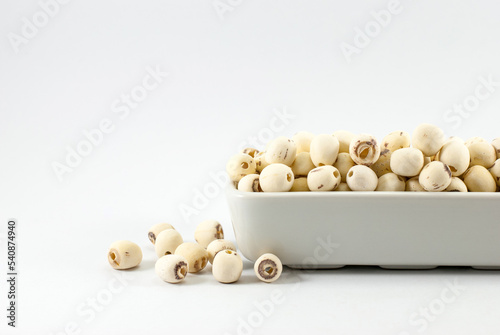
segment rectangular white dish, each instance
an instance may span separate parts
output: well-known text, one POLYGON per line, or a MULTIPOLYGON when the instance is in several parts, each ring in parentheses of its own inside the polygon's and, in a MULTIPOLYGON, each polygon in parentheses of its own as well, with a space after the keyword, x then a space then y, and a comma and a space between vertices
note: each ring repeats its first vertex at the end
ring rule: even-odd
POLYGON ((478 269, 500 269, 500 193, 471 193, 449 192, 432 193, 422 192, 306 192, 256 193, 239 191, 230 183, 225 191, 238 247, 245 257, 254 261, 263 253, 269 252, 277 255, 285 266, 299 268, 336 268, 348 265, 373 265, 385 268, 416 269, 433 268, 439 266, 471 266, 478 269))

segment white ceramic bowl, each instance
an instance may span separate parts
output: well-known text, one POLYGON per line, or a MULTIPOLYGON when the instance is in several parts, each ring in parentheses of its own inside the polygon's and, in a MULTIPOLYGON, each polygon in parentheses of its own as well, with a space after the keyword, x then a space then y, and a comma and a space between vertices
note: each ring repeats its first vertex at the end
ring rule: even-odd
POLYGON ((255 193, 238 191, 233 184, 228 184, 226 194, 238 247, 245 257, 254 261, 261 255, 269 252, 277 255, 285 266, 300 268, 335 268, 347 265, 376 265, 386 268, 403 268, 419 269, 440 266, 470 266, 480 269, 500 269, 500 193, 478 193, 442 192, 438 193, 416 192, 309 192, 255 193))

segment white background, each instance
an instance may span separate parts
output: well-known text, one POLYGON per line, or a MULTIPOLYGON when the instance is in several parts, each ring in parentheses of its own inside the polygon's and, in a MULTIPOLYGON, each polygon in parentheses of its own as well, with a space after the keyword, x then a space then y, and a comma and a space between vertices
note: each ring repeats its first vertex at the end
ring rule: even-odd
POLYGON ((0 285, 1 334, 108 334, 163 333, 244 334, 324 333, 347 334, 497 334, 500 326, 500 290, 499 273, 458 268, 427 271, 390 271, 366 267, 308 273, 286 270, 283 279, 271 285, 258 282, 248 261, 240 282, 230 285, 217 284, 207 267, 200 275, 189 275, 181 286, 162 283, 154 272, 155 253, 147 238, 148 227, 159 222, 170 222, 191 241, 197 223, 211 217, 222 222, 228 239, 234 239, 223 192, 210 177, 223 172, 227 158, 254 137, 264 147, 264 134, 291 136, 300 129, 327 134, 339 129, 372 133, 380 138, 393 130, 411 131, 421 121, 440 125, 448 135, 482 136, 490 140, 500 135, 500 87, 494 87, 466 117, 447 111, 455 105, 473 101, 476 87, 489 77, 500 81, 500 7, 496 1, 401 1, 398 13, 348 60, 340 49, 344 42, 355 47, 356 29, 374 28, 372 11, 387 10, 389 1, 222 1, 231 8, 219 13, 211 1, 70 1, 45 22, 37 16, 42 9, 37 1, 3 0, 0 5, 0 212, 1 279, 6 272, 6 223, 10 217, 18 219, 18 327, 14 332, 6 326, 7 286, 3 278, 0 285), (109 119, 114 127, 91 152, 59 180, 53 169, 54 161, 64 165, 69 148, 75 149, 85 138, 83 132, 97 128, 103 119, 109 119), (135 240, 143 249, 145 259, 139 268, 126 272, 112 271, 105 258, 109 243, 119 239, 135 240), (126 118, 111 107, 123 96, 138 88, 147 74, 147 67, 170 73, 126 118), (44 25, 16 47, 11 41, 35 15, 44 25), (462 287, 453 295, 442 301, 441 293, 454 281, 462 287), (126 286, 110 295, 107 286, 117 284, 115 276, 123 276, 126 286), (280 297, 263 317, 256 305, 280 297), (293 115, 281 123, 275 123, 276 110, 293 115), (432 308, 427 322, 420 312, 432 308), (97 298, 95 310, 87 304, 97 298), (193 209, 183 215, 181 209, 193 209))

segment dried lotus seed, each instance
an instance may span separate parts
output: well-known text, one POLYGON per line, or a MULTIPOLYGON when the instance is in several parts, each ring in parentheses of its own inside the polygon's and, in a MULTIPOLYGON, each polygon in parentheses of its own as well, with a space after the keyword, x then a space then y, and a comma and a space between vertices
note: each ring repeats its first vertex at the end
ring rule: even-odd
POLYGON ((331 191, 335 189, 339 185, 341 181, 341 176, 339 171, 334 167, 330 165, 324 165, 316 168, 310 171, 307 177, 307 182, 308 186, 311 191, 331 191))
POLYGON ((355 136, 355 134, 351 132, 343 130, 338 130, 333 133, 334 136, 338 139, 339 143, 339 153, 349 153, 349 150, 350 144, 352 140, 355 136))
POLYGON ((370 167, 376 174, 379 178, 385 174, 392 172, 390 165, 391 155, 392 157, 392 153, 391 151, 387 149, 383 149, 380 154, 380 156, 378 160, 372 165, 370 167))
POLYGON ((238 185, 237 189, 244 192, 260 192, 262 191, 260 187, 259 180, 259 175, 257 174, 249 174, 251 175, 247 175, 241 179, 238 183, 238 185))
POLYGON ((339 185, 334 191, 338 191, 343 192, 348 191, 352 191, 349 187, 347 183, 345 182, 341 182, 339 185))
POLYGON ((299 178, 295 178, 291 189, 290 188, 290 192, 301 192, 310 191, 310 190, 307 183, 307 177, 297 177, 299 178))
POLYGON ((259 150, 258 150, 254 148, 246 148, 242 150, 241 153, 246 154, 247 154, 253 158, 255 158, 256 155, 259 154, 259 150))
POLYGON ((497 159, 500 159, 500 137, 495 139, 494 139, 491 144, 492 144, 496 151, 497 157, 497 159))
POLYGON ((370 166, 376 163, 380 156, 381 149, 375 137, 371 135, 367 134, 359 134, 354 137, 351 143, 349 152, 352 159, 355 163, 361 165, 370 166))
POLYGON ((184 279, 188 272, 188 267, 187 260, 183 257, 179 255, 166 255, 158 259, 155 264, 155 272, 163 281, 171 283, 179 283, 184 279))
POLYGON ((388 173, 379 178, 378 183, 378 187, 377 185, 376 191, 405 191, 406 182, 404 178, 395 174, 396 173, 388 173))
POLYGON ((249 174, 255 174, 256 170, 255 160, 248 154, 238 153, 230 158, 226 166, 226 170, 230 178, 233 182, 237 182, 243 177, 249 174))
POLYGON ((452 177, 452 180, 450 184, 445 190, 447 192, 468 192, 467 186, 466 185, 460 178, 456 177, 452 177))
POLYGON ((216 280, 222 283, 232 283, 238 281, 241 275, 243 268, 243 263, 241 258, 238 253, 231 250, 225 250, 216 254, 213 261, 212 268, 212 273, 216 280))
POLYGON ((416 176, 407 180, 406 183, 405 191, 418 192, 425 192, 425 189, 420 185, 419 178, 420 177, 416 176))
POLYGON ((191 242, 185 242, 178 246, 175 251, 175 255, 180 255, 184 257, 187 261, 188 265, 188 273, 195 273, 200 271, 204 269, 208 261, 208 252, 202 247, 199 244, 191 242))
POLYGON ((450 185, 452 177, 451 171, 447 165, 439 161, 433 161, 425 166, 419 176, 419 181, 421 185, 426 191, 433 192, 439 192, 444 190, 450 185))
POLYGON ((286 165, 277 163, 268 166, 261 172, 259 180, 261 188, 265 192, 286 192, 290 190, 293 184, 294 179, 294 175, 290 167, 286 165))
POLYGON ((381 150, 385 150, 386 149, 392 152, 393 152, 399 149, 405 148, 409 148, 411 139, 410 135, 406 132, 402 131, 394 131, 385 136, 382 142, 381 149, 381 150))
POLYGON ((269 165, 269 164, 265 159, 265 152, 260 152, 255 156, 256 172, 261 173, 263 169, 269 165))
POLYGON ((438 127, 434 125, 428 124, 422 124, 417 126, 412 135, 412 141, 413 147, 420 150, 425 156, 429 157, 435 155, 441 148, 445 142, 445 137, 443 131, 438 127))
POLYGON ((156 238, 159 233, 164 230, 171 229, 175 229, 171 224, 165 223, 160 223, 155 225, 154 225, 149 229, 148 233, 148 237, 150 241, 154 244, 155 244, 156 238))
POLYGON ((493 165, 489 170, 489 171, 493 177, 498 186, 500 186, 500 159, 497 159, 493 165))
POLYGON ((470 166, 479 165, 483 166, 487 169, 492 167, 495 162, 497 158, 497 154, 495 149, 493 145, 487 142, 478 141, 473 143, 469 144, 468 148, 470 155, 470 166))
POLYGON ((220 251, 229 249, 230 250, 237 251, 235 246, 231 241, 222 239, 218 239, 213 241, 209 244, 207 248, 208 258, 209 262, 212 263, 215 256, 220 251))
POLYGON ((307 175, 311 170, 315 168, 315 166, 312 161, 310 157, 310 153, 308 152, 303 152, 298 154, 297 155, 295 159, 295 160, 291 166, 291 168, 294 174, 294 176, 307 176, 307 175))
POLYGON ((181 235, 178 231, 172 229, 168 229, 163 231, 159 233, 156 239, 155 248, 156 253, 158 258, 159 258, 165 255, 173 254, 178 246, 183 243, 183 239, 181 235))
POLYGON ((339 142, 337 138, 333 135, 327 134, 320 134, 315 136, 311 142, 310 151, 310 156, 312 161, 316 167, 326 165, 333 165, 337 158, 339 151, 339 142))
POLYGON ((350 154, 345 152, 341 152, 338 156, 337 160, 333 166, 338 169, 341 175, 341 182, 346 182, 346 178, 347 174, 351 167, 355 166, 356 165, 350 156, 350 154))
POLYGON ((466 145, 458 140, 450 140, 445 143, 438 154, 436 158, 440 161, 444 163, 449 167, 453 177, 457 177, 460 176, 468 169, 470 161, 470 155, 469 150, 466 145))
POLYGON ((273 254, 267 253, 260 256, 257 260, 254 265, 254 270, 256 275, 260 280, 268 283, 276 281, 281 275, 283 269, 282 264, 279 258, 273 254))
POLYGON ((413 148, 404 148, 392 152, 390 164, 391 169, 395 174, 406 177, 413 177, 418 175, 422 169, 424 165, 424 157, 421 151, 417 149, 413 148))
POLYGON ((377 188, 378 182, 378 178, 374 171, 368 167, 364 165, 356 165, 351 168, 348 173, 346 181, 349 187, 353 191, 373 191, 377 188))
POLYGON ((141 248, 137 244, 130 241, 124 240, 120 240, 112 243, 109 249, 107 256, 109 264, 115 269, 127 269, 132 268, 140 264, 143 256, 141 248))
POLYGON ((497 187, 495 180, 491 173, 484 167, 480 165, 475 165, 468 169, 464 176, 463 175, 464 182, 470 192, 495 192, 497 187))
POLYGON ((213 241, 217 239, 223 239, 224 235, 222 225, 218 221, 214 220, 205 220, 198 225, 195 230, 194 236, 197 243, 201 246, 206 249, 209 244, 213 241))
POLYGON ((276 163, 280 163, 289 166, 292 164, 296 156, 297 149, 295 143, 290 139, 284 136, 280 136, 270 142, 266 150, 265 159, 270 164, 276 163))
POLYGON ((292 139, 295 143, 297 148, 297 155, 303 152, 309 152, 311 142, 315 135, 309 132, 304 131, 300 131, 293 136, 292 139))

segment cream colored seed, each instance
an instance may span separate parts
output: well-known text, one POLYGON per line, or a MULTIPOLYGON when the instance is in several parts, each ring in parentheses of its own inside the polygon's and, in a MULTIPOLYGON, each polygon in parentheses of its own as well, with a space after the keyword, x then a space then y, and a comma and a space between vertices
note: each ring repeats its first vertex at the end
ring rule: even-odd
POLYGON ((270 165, 265 159, 265 152, 259 152, 255 157, 256 171, 259 173, 261 173, 263 169, 269 165, 270 165))
POLYGON ((254 174, 256 171, 256 166, 255 161, 249 154, 238 153, 230 158, 226 166, 226 170, 230 178, 233 182, 237 182, 243 177, 249 174, 254 174))
POLYGON ((388 173, 380 177, 378 181, 378 185, 376 191, 405 191, 405 189, 406 183, 404 178, 395 174, 396 173, 388 173))
POLYGON ((445 143, 438 154, 436 158, 440 161, 444 163, 449 166, 451 172, 453 177, 461 176, 464 172, 468 169, 470 161, 470 156, 469 149, 462 143, 458 140, 452 140, 445 143))
POLYGON ((112 243, 109 249, 107 256, 109 264, 115 269, 119 269, 119 270, 132 268, 137 266, 141 263, 143 255, 141 248, 137 244, 130 241, 124 240, 120 240, 112 243))
POLYGON ((390 163, 391 169, 395 174, 406 177, 413 177, 418 175, 422 169, 424 165, 424 158, 423 153, 419 150, 415 148, 405 148, 394 151, 392 154, 390 163))
POLYGON ((474 137, 470 138, 465 141, 465 145, 468 147, 472 144, 476 143, 480 143, 483 142, 487 143, 487 140, 481 137, 474 137))
POLYGON ((249 174, 251 175, 247 175, 241 179, 238 183, 238 185, 237 189, 244 192, 261 192, 262 190, 260 187, 259 179, 259 175, 257 174, 249 174))
POLYGON ((339 191, 343 192, 347 191, 351 191, 351 190, 348 185, 347 183, 343 182, 339 184, 339 186, 333 191, 339 191))
POLYGON ((406 183, 405 191, 418 192, 425 192, 424 188, 420 185, 418 176, 417 176, 407 180, 406 183))
POLYGON ((450 185, 452 177, 451 172, 448 166, 441 162, 437 161, 433 161, 425 166, 422 170, 419 176, 419 181, 421 185, 426 191, 431 192, 439 192, 444 190, 450 185))
POLYGON ((390 162, 392 154, 391 150, 385 149, 381 151, 380 156, 376 163, 375 163, 369 167, 376 173, 379 178, 385 174, 392 172, 391 168, 390 167, 390 162))
POLYGON ((281 276, 283 269, 282 263, 279 258, 275 254, 267 253, 260 256, 256 261, 254 265, 254 271, 258 279, 265 282, 270 283, 275 281, 281 276))
POLYGON ((476 165, 469 168, 463 177, 465 183, 467 187, 470 192, 495 192, 497 187, 495 180, 491 173, 484 167, 480 165, 476 165))
POLYGON ((457 177, 453 177, 451 182, 449 186, 444 190, 447 192, 468 192, 467 186, 466 185, 461 179, 457 177))
POLYGON ((188 267, 187 260, 183 257, 179 255, 167 255, 158 259, 155 264, 155 272, 163 281, 171 283, 179 283, 184 279, 188 272, 188 267))
POLYGON ((326 165, 333 165, 337 158, 339 151, 339 142, 337 138, 333 135, 327 134, 320 134, 315 136, 311 142, 310 151, 310 155, 312 161, 316 167, 326 165))
POLYGON ((216 280, 222 283, 232 283, 238 281, 241 275, 243 268, 243 263, 241 258, 238 253, 231 250, 225 250, 218 253, 214 258, 212 268, 212 273, 216 280))
POLYGON ((299 178, 295 178, 291 189, 289 190, 292 192, 303 192, 310 191, 310 190, 307 184, 307 177, 297 177, 299 178))
POLYGON ((284 136, 280 136, 270 142, 266 150, 265 159, 269 164, 278 163, 284 164, 290 167, 295 159, 297 150, 295 143, 290 139, 284 136))
POLYGON ((254 148, 248 147, 250 148, 246 148, 241 151, 241 153, 250 155, 252 158, 256 158, 255 157, 259 152, 260 151, 254 148))
POLYGON ((311 191, 331 191, 335 189, 340 184, 341 180, 341 176, 339 171, 334 167, 330 165, 326 165, 314 169, 310 171, 307 177, 307 182, 308 186, 311 191))
POLYGON ((175 229, 171 224, 165 223, 160 223, 155 225, 154 225, 149 229, 148 233, 148 237, 150 241, 155 245, 156 237, 161 231, 169 229, 175 229))
POLYGON ((310 153, 308 152, 302 152, 298 154, 297 155, 295 159, 295 160, 291 166, 291 168, 294 174, 294 176, 307 176, 307 175, 311 170, 315 168, 315 166, 312 161, 310 157, 310 153))
POLYGON ((495 139, 494 139, 491 144, 492 144, 496 151, 497 155, 497 159, 500 159, 500 137, 495 139))
POLYGON ((159 233, 156 239, 155 248, 156 253, 158 258, 159 258, 165 255, 173 254, 178 246, 183 243, 183 239, 181 235, 178 231, 171 229, 165 230, 159 233))
POLYGON ((205 220, 199 224, 195 230, 194 237, 198 244, 204 248, 206 248, 213 241, 217 239, 224 239, 224 234, 222 226, 218 221, 214 220, 205 220))
POLYGON ((488 169, 492 166, 497 158, 497 154, 495 149, 493 145, 487 142, 478 141, 473 143, 469 144, 468 148, 470 155, 470 166, 480 165, 488 169))
POLYGON ((188 265, 188 272, 193 273, 199 272, 204 269, 208 261, 208 253, 203 247, 196 243, 190 242, 185 242, 178 246, 175 251, 175 255, 179 255, 184 257, 187 261, 188 265))
POLYGON ((309 132, 304 131, 300 131, 293 136, 292 139, 295 143, 297 148, 297 154, 299 154, 303 152, 309 152, 310 150, 310 146, 311 142, 315 135, 309 132))
POLYGON ((422 124, 417 126, 412 135, 412 141, 413 147, 420 150, 424 155, 429 157, 435 155, 441 148, 445 144, 445 139, 443 131, 439 127, 429 124, 422 124))
POLYGON ((377 176, 373 170, 366 166, 362 165, 356 165, 350 169, 347 175, 346 181, 349 187, 353 191, 373 191, 377 188, 378 182, 377 176))
POLYGON ((351 143, 349 152, 352 159, 355 163, 361 165, 370 166, 376 163, 380 156, 381 149, 375 137, 371 135, 367 134, 359 134, 353 138, 351 143))
POLYGON ((384 137, 383 142, 382 140, 381 150, 387 149, 393 152, 399 149, 405 148, 409 148, 411 139, 410 135, 406 132, 402 131, 394 131, 384 137))
POLYGON ((209 262, 212 263, 215 256, 220 251, 229 249, 230 250, 237 251, 235 246, 231 241, 222 239, 218 239, 213 241, 208 245, 207 249, 209 262))
POLYGON ((500 187, 500 159, 497 159, 493 165, 489 170, 489 171, 493 177, 499 187, 500 187))
POLYGON ((265 192, 286 192, 290 190, 293 184, 294 179, 294 175, 290 167, 286 165, 278 163, 268 165, 261 173, 259 179, 261 188, 265 192))
POLYGON ((355 136, 355 134, 351 132, 343 130, 338 130, 333 133, 334 136, 338 139, 339 143, 339 153, 349 153, 349 150, 350 144, 352 140, 355 136))
POLYGON ((337 160, 333 166, 338 169, 341 175, 341 180, 342 182, 346 182, 346 178, 347 174, 351 167, 352 167, 356 165, 350 156, 350 154, 345 152, 340 152, 338 156, 337 160))

